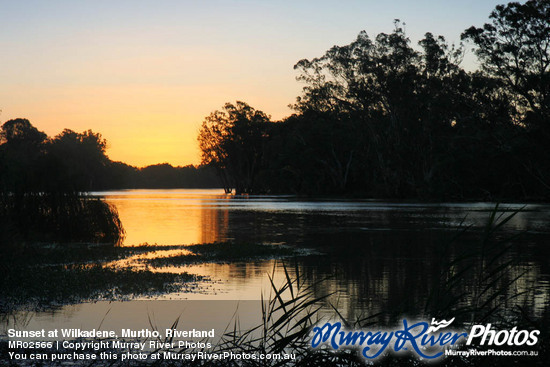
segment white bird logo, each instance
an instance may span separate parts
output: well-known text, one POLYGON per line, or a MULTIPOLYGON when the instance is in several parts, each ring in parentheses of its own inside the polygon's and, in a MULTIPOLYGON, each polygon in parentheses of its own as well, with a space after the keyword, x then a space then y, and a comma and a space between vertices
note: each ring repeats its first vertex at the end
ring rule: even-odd
POLYGON ((454 316, 452 319, 448 321, 444 320, 439 321, 439 322, 434 319, 436 318, 432 318, 431 326, 428 328, 427 333, 430 333, 438 331, 440 329, 448 327, 455 319, 454 316))

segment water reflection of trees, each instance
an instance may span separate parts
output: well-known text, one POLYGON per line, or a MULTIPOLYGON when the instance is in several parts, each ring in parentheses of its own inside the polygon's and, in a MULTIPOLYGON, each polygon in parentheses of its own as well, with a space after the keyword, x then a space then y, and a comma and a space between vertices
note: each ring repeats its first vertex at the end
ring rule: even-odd
POLYGON ((332 293, 331 301, 336 303, 340 312, 351 320, 357 319, 362 316, 380 313, 391 319, 397 319, 403 316, 419 316, 447 318, 458 317, 471 321, 474 316, 480 321, 487 317, 508 317, 520 310, 531 317, 539 319, 548 315, 549 299, 549 288, 541 273, 541 261, 535 259, 521 260, 517 248, 505 254, 493 253, 491 258, 481 254, 481 245, 473 237, 451 245, 444 252, 440 250, 443 245, 419 240, 400 244, 392 244, 373 239, 364 242, 362 246, 352 246, 353 250, 317 257, 298 259, 301 272, 309 279, 316 280, 329 276, 328 280, 317 285, 316 295, 332 293))
MULTIPOLYGON (((517 238, 507 240, 514 235, 518 216, 533 216, 535 213, 518 213, 507 222, 508 228, 500 227, 488 235, 480 222, 487 222, 491 212, 478 212, 470 222, 477 225, 463 232, 463 228, 445 224, 457 222, 466 216, 466 212, 441 208, 430 210, 423 208, 400 210, 381 210, 349 212, 334 212, 227 210, 223 211, 223 224, 219 217, 208 215, 210 219, 216 220, 226 239, 237 242, 249 242, 284 243, 322 253, 285 261, 291 271, 296 266, 303 277, 313 283, 328 277, 326 281, 315 284, 317 297, 332 292, 330 299, 344 315, 353 319, 363 314, 383 313, 391 319, 407 315, 434 317, 455 317, 460 310, 464 319, 473 317, 484 318, 483 312, 491 312, 491 316, 504 313, 522 312, 536 319, 548 314, 550 291, 547 281, 548 265, 543 260, 548 252, 541 246, 547 236, 543 233, 524 233, 517 238)), ((235 281, 257 276, 256 269, 238 266, 234 274, 228 269, 223 273, 235 281)))
MULTIPOLYGON (((200 243, 210 243, 227 240, 227 235, 229 212, 227 209, 222 209, 200 208, 200 214, 201 218, 200 225, 200 243)), ((200 203, 204 206, 208 206, 208 199, 200 203)))

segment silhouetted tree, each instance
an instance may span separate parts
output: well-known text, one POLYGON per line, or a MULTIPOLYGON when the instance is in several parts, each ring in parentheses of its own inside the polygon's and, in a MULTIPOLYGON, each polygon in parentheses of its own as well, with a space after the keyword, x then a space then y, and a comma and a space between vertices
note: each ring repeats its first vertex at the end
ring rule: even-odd
POLYGON ((66 129, 51 140, 48 145, 48 162, 51 174, 50 176, 50 185, 52 190, 75 191, 89 191, 95 189, 100 189, 106 186, 107 167, 110 161, 106 155, 106 140, 101 135, 90 130, 79 133, 66 129))
POLYGON ((0 144, 9 144, 13 146, 20 145, 32 146, 37 147, 45 141, 47 137, 45 133, 40 131, 33 126, 28 119, 17 118, 17 119, 9 120, 2 125, 0 132, 0 144))
POLYGON ((42 171, 41 164, 45 153, 44 151, 47 135, 37 129, 26 119, 19 118, 10 120, 3 124, 0 130, 0 191, 8 191, 18 195, 23 192, 40 190, 41 175, 42 171))
POLYGON ((381 33, 372 41, 365 32, 361 32, 355 41, 345 46, 334 46, 321 57, 310 60, 302 60, 294 67, 302 72, 298 79, 306 83, 302 95, 294 106, 303 116, 322 113, 327 121, 333 121, 324 127, 332 139, 338 137, 336 144, 329 144, 315 156, 326 163, 324 169, 333 182, 337 171, 341 189, 348 185, 348 178, 353 176, 356 181, 355 185, 374 194, 394 197, 431 195, 446 161, 436 153, 446 149, 445 139, 452 133, 452 129, 466 114, 464 86, 469 82, 467 74, 458 66, 463 50, 449 47, 442 36, 436 38, 429 32, 420 43, 424 52, 414 51, 399 21, 395 21, 395 30, 389 34, 381 33))
POLYGON ((371 39, 364 31, 349 45, 332 47, 322 57, 299 61, 294 67, 301 72, 298 78, 305 86, 294 107, 298 113, 287 119, 270 134, 268 168, 264 170, 262 180, 272 186, 277 183, 288 191, 311 193, 343 193, 356 192, 376 197, 473 198, 513 197, 519 192, 526 196, 542 193, 550 165, 539 163, 545 159, 536 156, 548 156, 540 143, 549 140, 538 136, 528 136, 526 127, 530 118, 512 98, 505 79, 486 72, 467 73, 459 66, 463 55, 463 47, 450 46, 443 37, 427 33, 419 43, 420 51, 413 48, 400 22, 396 21, 393 33, 382 33, 371 39), (277 170, 284 173, 286 184, 276 177, 277 170))
POLYGON ((509 136, 507 140, 500 139, 509 151, 513 151, 511 158, 523 174, 531 177, 536 183, 527 184, 525 179, 521 178, 523 191, 545 191, 547 196, 550 192, 550 109, 550 2, 546 0, 531 0, 523 4, 512 2, 506 5, 498 5, 490 15, 491 23, 487 23, 481 28, 471 27, 462 34, 462 38, 471 41, 475 44, 475 52, 481 62, 481 71, 501 83, 503 91, 511 102, 514 109, 511 113, 515 124, 527 128, 527 135, 521 131, 519 135, 509 136))
POLYGON ((234 186, 236 194, 249 193, 254 190, 255 179, 261 165, 267 129, 270 121, 269 116, 262 112, 251 107, 246 103, 238 101, 235 105, 227 102, 221 111, 215 111, 205 118, 199 133, 198 141, 202 154, 202 164, 216 166, 226 192, 230 192, 234 186))
POLYGON ((519 112, 523 114, 534 114, 521 122, 532 124, 549 124, 550 112, 550 2, 546 0, 531 0, 523 4, 512 2, 506 5, 498 5, 490 15, 491 23, 487 23, 481 28, 471 27, 462 34, 463 39, 470 40, 476 45, 475 52, 481 62, 482 71, 503 81, 511 95, 515 97, 519 112))
POLYGON ((4 123, 0 132, 0 231, 8 233, 7 240, 0 237, 0 250, 22 244, 15 241, 85 241, 118 243, 122 240, 124 232, 115 208, 100 199, 91 199, 81 195, 82 191, 89 190, 94 184, 94 179, 103 176, 105 164, 109 161, 105 154, 106 143, 99 134, 88 131, 81 134, 68 130, 49 140, 45 133, 38 131, 27 119, 16 119, 4 123))

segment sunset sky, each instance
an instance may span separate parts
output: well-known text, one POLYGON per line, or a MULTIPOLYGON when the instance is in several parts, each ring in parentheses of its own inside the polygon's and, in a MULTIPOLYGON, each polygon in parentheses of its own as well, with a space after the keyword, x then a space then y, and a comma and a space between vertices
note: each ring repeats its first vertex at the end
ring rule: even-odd
MULTIPOLYGON (((34 126, 53 137, 66 127, 79 132, 89 129, 99 132, 109 141, 109 158, 139 166, 167 162, 175 165, 198 164, 200 160, 196 137, 203 118, 227 102, 242 100, 280 120, 292 112, 288 107, 300 93, 302 87, 292 66, 300 59, 321 56, 330 46, 349 44, 362 29, 372 37, 381 32, 391 32, 395 17, 405 22, 407 33, 414 46, 426 31, 443 35, 451 42, 458 42, 462 31, 472 25, 483 25, 492 9, 503 1, 484 0, 446 1, 367 0, 359 1, 116 1, 54 1, 0 0, 0 123, 19 117, 28 118, 34 126)), ((475 68, 471 55, 464 61, 469 69, 475 68)))

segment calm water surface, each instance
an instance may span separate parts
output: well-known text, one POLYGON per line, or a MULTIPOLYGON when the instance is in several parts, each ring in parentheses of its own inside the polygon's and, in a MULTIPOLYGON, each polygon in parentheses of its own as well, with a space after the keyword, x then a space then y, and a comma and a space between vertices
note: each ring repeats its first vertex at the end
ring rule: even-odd
MULTIPOLYGON (((252 242, 289 245, 303 250, 306 255, 291 259, 247 261, 160 268, 154 271, 187 272, 208 277, 194 292, 159 296, 153 308, 157 309, 170 300, 220 301, 227 300, 259 300, 262 292, 269 293, 269 274, 274 272, 277 283, 284 281, 283 264, 294 276, 297 272, 310 284, 328 277, 314 289, 318 295, 331 293, 330 301, 348 318, 388 311, 397 313, 412 309, 423 309, 431 290, 439 284, 449 262, 479 248, 486 224, 495 207, 495 203, 446 203, 438 204, 335 200, 306 200, 288 196, 227 196, 220 190, 129 190, 91 193, 103 197, 117 208, 127 234, 123 246, 144 244, 173 245, 209 243, 219 241, 252 242)), ((516 260, 508 276, 518 276, 519 280, 506 292, 521 294, 503 306, 510 309, 520 305, 536 318, 548 312, 550 283, 549 268, 550 206, 537 204, 501 204, 498 214, 504 217, 515 211, 521 210, 493 236, 494 241, 503 240, 512 247, 499 261, 516 260), (520 232, 524 234, 510 242, 504 240, 520 232)), ((106 304, 98 303, 67 306, 55 311, 33 314, 27 321, 30 326, 68 322, 77 322, 105 315, 106 304)), ((465 273, 458 288, 471 293, 460 302, 473 302, 479 276, 475 267, 484 260, 471 254, 472 271, 465 273)), ((138 306, 142 300, 115 303, 139 320, 147 319, 138 306)), ((139 267, 139 262, 126 261, 117 265, 139 267)), ((153 256, 166 256, 162 251, 153 256)))
MULTIPOLYGON (((270 243, 303 244, 318 240, 317 235, 333 234, 337 237, 364 232, 391 231, 387 238, 394 237, 394 233, 404 231, 423 232, 453 229, 462 224, 481 228, 486 223, 490 213, 496 205, 492 203, 450 203, 436 204, 398 203, 371 201, 317 200, 302 200, 287 196, 237 196, 225 195, 222 190, 128 190, 124 191, 96 192, 91 194, 103 197, 117 208, 127 233, 124 245, 152 244, 171 245, 202 243, 231 240, 249 240, 270 243)), ((506 231, 520 231, 525 230, 550 233, 550 206, 534 204, 507 204, 500 207, 508 211, 524 209, 505 226, 506 231)), ((346 245, 346 240, 341 240, 333 245, 346 245)))

